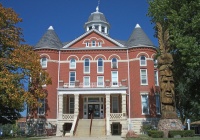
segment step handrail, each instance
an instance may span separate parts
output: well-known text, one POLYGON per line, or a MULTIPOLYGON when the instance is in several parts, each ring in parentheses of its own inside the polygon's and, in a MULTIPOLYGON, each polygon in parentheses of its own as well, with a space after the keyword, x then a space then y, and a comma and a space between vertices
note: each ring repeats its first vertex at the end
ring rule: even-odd
POLYGON ((90 118, 91 116, 90 127, 90 137, 91 135, 92 123, 93 117, 93 113, 91 113, 90 118))

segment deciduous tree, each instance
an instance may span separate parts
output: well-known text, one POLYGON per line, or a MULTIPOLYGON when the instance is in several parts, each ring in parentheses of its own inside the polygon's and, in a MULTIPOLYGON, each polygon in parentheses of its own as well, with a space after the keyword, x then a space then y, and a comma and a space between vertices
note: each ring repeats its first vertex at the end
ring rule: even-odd
POLYGON ((17 23, 22 22, 22 19, 16 14, 12 8, 4 8, 0 3, 0 123, 12 122, 20 116, 19 112, 24 109, 24 103, 27 103, 30 107, 34 108, 38 106, 38 98, 44 98, 47 96, 47 92, 42 88, 42 85, 47 84, 47 85, 51 83, 50 79, 47 72, 43 71, 40 64, 40 59, 38 55, 33 51, 33 47, 24 44, 24 41, 22 37, 22 29, 16 26, 17 23), (25 87, 29 82, 31 76, 31 86, 30 90, 26 90, 25 87))
MULTIPOLYGON (((151 17, 151 22, 155 24, 156 22, 160 22, 164 28, 169 28, 170 38, 171 54, 173 55, 174 61, 174 75, 175 85, 176 103, 176 107, 178 111, 180 117, 183 122, 186 118, 190 118, 193 120, 200 120, 200 93, 199 95, 200 87, 200 25, 200 1, 198 0, 148 0, 149 3, 148 16, 151 17)), ((155 25, 155 36, 157 36, 157 30, 155 25)))

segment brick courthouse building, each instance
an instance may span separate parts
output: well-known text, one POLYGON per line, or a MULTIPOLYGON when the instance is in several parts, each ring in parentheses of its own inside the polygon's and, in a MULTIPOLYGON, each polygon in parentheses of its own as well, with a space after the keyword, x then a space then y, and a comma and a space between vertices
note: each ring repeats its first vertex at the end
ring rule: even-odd
MULTIPOLYGON (((91 120, 91 113, 94 120, 102 121, 103 123, 102 129, 104 130, 104 135, 111 135, 118 134, 124 137, 128 130, 132 130, 137 133, 141 133, 141 124, 150 122, 155 125, 160 116, 160 104, 158 92, 156 90, 158 87, 158 72, 155 64, 154 57, 156 53, 156 48, 139 25, 137 24, 130 35, 129 39, 125 40, 116 40, 109 36, 110 25, 103 13, 101 13, 98 8, 89 16, 88 20, 84 25, 85 33, 70 42, 63 43, 61 42, 52 26, 50 26, 46 32, 34 48, 36 52, 40 55, 42 68, 47 71, 52 79, 52 85, 42 86, 48 90, 48 97, 44 100, 40 100, 44 105, 38 109, 37 118, 46 118, 47 122, 58 125, 57 126, 56 136, 62 135, 62 130, 66 132, 66 135, 75 135, 82 121, 87 120, 91 120)), ((89 131, 89 127, 88 130, 84 127, 84 131, 89 131)))

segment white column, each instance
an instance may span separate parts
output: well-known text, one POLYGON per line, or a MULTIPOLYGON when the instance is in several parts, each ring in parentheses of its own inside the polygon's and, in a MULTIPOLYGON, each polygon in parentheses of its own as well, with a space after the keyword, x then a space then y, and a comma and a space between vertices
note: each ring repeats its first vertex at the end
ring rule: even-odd
POLYGON ((120 99, 122 99, 121 104, 123 116, 126 117, 127 116, 126 111, 126 94, 121 94, 122 98, 120 99))
POLYGON ((123 117, 123 120, 120 122, 122 126, 121 131, 121 137, 125 137, 128 131, 127 121, 126 106, 126 93, 122 94, 121 95, 121 105, 123 117))
POLYGON ((106 94, 106 135, 110 135, 111 134, 110 125, 110 94, 106 94))
POLYGON ((63 112, 63 94, 60 94, 59 97, 59 110, 58 108, 59 112, 58 110, 59 116, 59 120, 63 119, 62 118, 63 112))
POLYGON ((79 94, 75 94, 74 97, 75 95, 74 108, 74 115, 77 116, 78 116, 79 112, 79 94))
POLYGON ((108 34, 108 29, 106 25, 105 28, 105 33, 108 34))
POLYGON ((99 25, 99 31, 102 32, 102 27, 103 26, 99 25))

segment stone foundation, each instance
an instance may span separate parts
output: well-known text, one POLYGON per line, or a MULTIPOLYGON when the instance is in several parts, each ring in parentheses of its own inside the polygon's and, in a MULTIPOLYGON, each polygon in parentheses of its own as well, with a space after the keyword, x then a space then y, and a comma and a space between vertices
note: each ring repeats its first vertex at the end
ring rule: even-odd
POLYGON ((161 119, 160 121, 159 119, 158 126, 158 130, 165 132, 164 133, 164 137, 167 138, 168 136, 168 132, 171 130, 183 130, 182 123, 179 119, 161 119))

